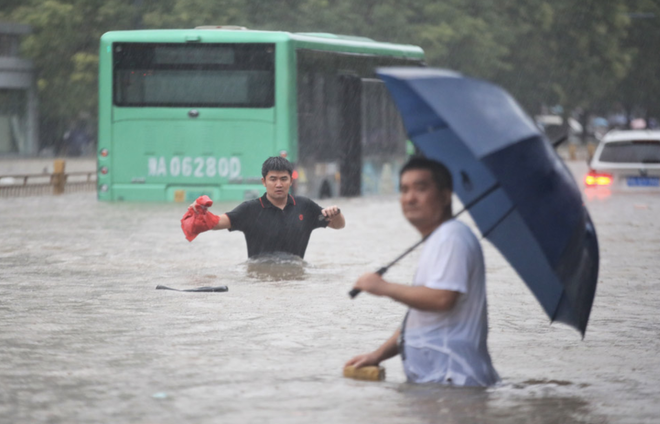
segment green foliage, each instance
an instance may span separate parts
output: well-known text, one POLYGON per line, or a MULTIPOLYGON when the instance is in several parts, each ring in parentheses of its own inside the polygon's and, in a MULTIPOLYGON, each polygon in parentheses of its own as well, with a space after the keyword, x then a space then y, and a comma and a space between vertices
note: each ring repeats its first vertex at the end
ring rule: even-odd
POLYGON ((624 75, 629 65, 630 55, 621 47, 621 40, 626 37, 627 19, 623 13, 622 2, 610 1, 586 0, 578 3, 570 0, 507 0, 505 11, 514 41, 506 61, 511 68, 497 74, 495 79, 508 89, 530 111, 537 112, 542 104, 562 104, 567 111, 578 106, 589 110, 599 103, 624 75))
POLYGON ((45 144, 51 144, 80 113, 96 114, 97 52, 99 38, 105 31, 141 28, 190 28, 202 25, 237 25, 257 29, 299 32, 326 32, 370 37, 377 40, 418 45, 425 49, 428 65, 456 70, 468 75, 488 79, 506 87, 530 113, 537 113, 541 105, 562 104, 566 110, 576 107, 594 110, 605 109, 615 102, 645 108, 654 114, 660 113, 655 101, 660 91, 660 84, 654 77, 660 63, 657 51, 660 44, 660 5, 654 0, 450 0, 244 0, 5 0, 0 6, 0 19, 30 24, 34 32, 23 40, 22 54, 33 60, 37 70, 42 126, 41 137, 45 144), (654 13, 655 18, 638 19, 630 15, 630 11, 654 13))
POLYGON ((630 58, 630 66, 621 70, 623 77, 617 87, 607 94, 612 103, 617 101, 628 111, 638 108, 648 116, 660 117, 660 104, 658 100, 660 93, 660 81, 657 77, 657 71, 660 67, 660 57, 658 53, 660 46, 660 2, 652 0, 629 1, 628 10, 630 21, 629 35, 622 43, 630 58))
POLYGON ((56 144, 71 123, 81 114, 95 115, 97 107, 96 99, 98 64, 98 39, 106 27, 123 23, 123 28, 130 28, 130 20, 124 15, 131 10, 129 1, 113 0, 108 1, 70 0, 27 1, 12 10, 11 20, 31 25, 33 33, 24 38, 22 45, 22 54, 35 63, 39 96, 41 127, 40 138, 43 146, 56 144))

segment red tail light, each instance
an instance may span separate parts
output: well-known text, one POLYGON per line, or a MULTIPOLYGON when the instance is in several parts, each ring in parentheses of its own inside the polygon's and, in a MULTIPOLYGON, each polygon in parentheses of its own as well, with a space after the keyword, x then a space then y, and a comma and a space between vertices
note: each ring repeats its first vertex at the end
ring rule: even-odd
POLYGON ((292 179, 295 180, 298 178, 298 174, 297 170, 293 170, 292 175, 292 179))
POLYGON ((585 182, 586 186, 610 186, 613 182, 612 175, 605 173, 598 173, 594 171, 590 171, 585 177, 585 182))

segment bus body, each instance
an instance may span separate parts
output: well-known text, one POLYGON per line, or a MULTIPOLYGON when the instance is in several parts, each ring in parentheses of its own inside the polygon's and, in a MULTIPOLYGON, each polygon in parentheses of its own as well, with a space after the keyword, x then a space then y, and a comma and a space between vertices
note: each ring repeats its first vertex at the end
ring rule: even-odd
POLYGON ((398 170, 406 155, 405 134, 400 118, 382 82, 375 78, 375 68, 381 66, 423 66, 423 51, 418 47, 375 42, 368 39, 319 34, 197 28, 192 30, 145 30, 108 32, 101 37, 99 67, 98 199, 109 201, 172 201, 191 202, 203 193, 215 200, 244 200, 262 195, 261 165, 268 156, 285 155, 295 166, 294 191, 312 197, 347 196, 394 191, 398 170))

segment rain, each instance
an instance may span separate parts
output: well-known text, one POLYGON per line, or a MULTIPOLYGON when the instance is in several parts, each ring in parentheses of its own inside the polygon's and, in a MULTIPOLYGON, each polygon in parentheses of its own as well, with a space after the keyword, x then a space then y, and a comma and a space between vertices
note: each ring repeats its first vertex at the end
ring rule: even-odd
MULTIPOLYGON (((656 81, 659 7, 651 1, 609 1, 577 6, 570 2, 444 2, 254 1, 114 0, 93 5, 76 0, 6 1, 0 10, 0 423, 126 423, 310 423, 358 422, 363 423, 655 423, 660 415, 660 364, 659 298, 660 200, 653 160, 645 162, 640 172, 622 177, 646 188, 613 185, 588 187, 586 181, 611 171, 590 169, 614 133, 635 130, 653 133, 659 116, 656 81), (240 232, 207 232, 188 243, 181 229, 181 217, 199 192, 176 188, 159 200, 103 198, 101 168, 118 166, 102 157, 103 107, 99 108, 99 42, 106 31, 192 28, 204 25, 233 25, 257 30, 356 36, 423 49, 425 66, 452 70, 500 86, 518 102, 567 167, 595 227, 600 255, 596 293, 584 337, 574 327, 551 321, 508 259, 486 238, 468 212, 459 217, 480 239, 486 262, 490 354, 502 383, 484 389, 408 383, 399 356, 383 362, 384 381, 361 381, 342 377, 343 364, 351 357, 377 348, 403 321, 405 305, 364 293, 352 300, 348 294, 358 276, 385 266, 419 240, 419 234, 403 217, 397 193, 399 159, 414 153, 394 104, 372 69, 359 87, 372 103, 336 105, 333 91, 353 87, 355 75, 336 85, 311 72, 300 80, 299 136, 317 140, 293 152, 308 183, 295 189, 323 207, 338 205, 346 219, 346 228, 313 230, 304 258, 282 255, 248 259, 245 238, 240 232), (357 170, 340 163, 346 145, 335 142, 353 135, 342 123, 359 114, 362 118, 362 160, 357 170), (53 194, 59 167, 67 174, 62 194, 53 194), (7 60, 16 62, 28 77, 19 79, 7 60), (397 159, 370 160, 390 148, 397 159), (182 292, 202 287, 227 287, 215 292, 182 292), (339 158, 335 163, 319 163, 324 154, 339 158), (313 179, 315 174, 330 176, 327 185, 313 179)), ((247 175, 252 165, 228 150, 209 153, 209 161, 195 161, 207 153, 183 152, 173 160, 168 151, 139 151, 141 172, 131 184, 139 185, 177 173, 214 170, 214 177, 260 186, 257 175, 247 175)), ((421 253, 416 249, 388 269, 386 280, 410 285, 421 253)), ((306 69, 344 67, 311 50, 299 55, 306 69)), ((195 119, 187 102, 196 94, 180 87, 157 98, 185 102, 185 119, 195 119)), ((223 198, 219 190, 210 211, 218 215, 236 208, 244 198, 223 198)), ((165 137, 176 132, 172 119, 148 127, 146 133, 165 137)), ((268 89, 259 89, 259 106, 268 105, 268 89)), ((280 151, 273 148, 254 160, 259 163, 280 151)), ((455 194, 453 212, 464 206, 455 194)), ((232 76, 237 100, 240 79, 232 76)), ((136 101, 128 90, 120 101, 136 101)))

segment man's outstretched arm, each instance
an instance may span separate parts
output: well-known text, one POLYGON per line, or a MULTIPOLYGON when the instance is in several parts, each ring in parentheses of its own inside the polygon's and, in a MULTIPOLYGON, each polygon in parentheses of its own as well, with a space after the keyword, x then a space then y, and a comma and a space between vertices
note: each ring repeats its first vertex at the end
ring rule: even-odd
POLYGON ((456 303, 460 294, 459 292, 448 290, 435 289, 423 286, 411 286, 387 282, 379 275, 375 273, 368 273, 361 276, 354 285, 354 288, 379 296, 386 296, 415 309, 426 311, 446 311, 452 309, 456 303))
POLYGON ((230 219, 227 214, 223 214, 219 216, 219 220, 217 225, 212 228, 212 230, 217 230, 230 229, 231 227, 231 223, 230 219))
POLYGON ((227 229, 231 228, 231 223, 230 219, 227 214, 223 214, 219 216, 217 216, 208 210, 208 209, 213 203, 211 199, 206 196, 201 196, 189 206, 188 210, 192 212, 196 215, 205 214, 212 218, 212 219, 217 218, 218 222, 215 226, 206 228, 200 231, 201 232, 211 230, 218 230, 227 229))

